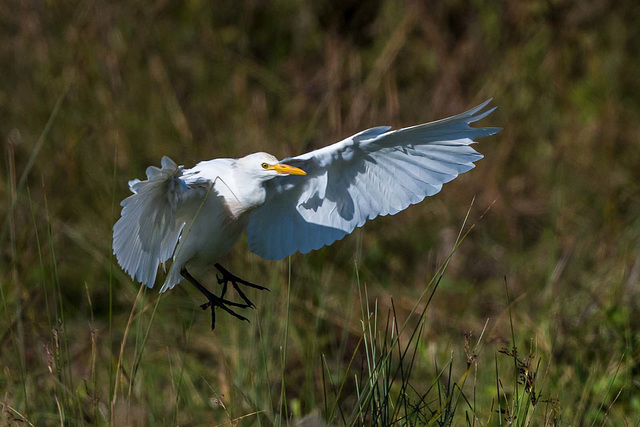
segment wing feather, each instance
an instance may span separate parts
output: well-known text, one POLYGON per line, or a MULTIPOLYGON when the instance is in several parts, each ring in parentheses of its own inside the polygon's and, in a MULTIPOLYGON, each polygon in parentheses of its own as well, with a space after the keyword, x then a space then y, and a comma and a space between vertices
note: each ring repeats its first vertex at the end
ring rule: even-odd
MULTIPOLYGON (((414 195, 411 197, 410 204, 414 204, 423 200, 429 189, 430 185, 424 180, 420 169, 413 164, 404 164, 403 174, 407 177, 401 184, 414 195)), ((398 162, 400 161, 396 160, 394 161, 398 162)))
POLYGON ((410 204, 412 200, 418 200, 414 197, 424 192, 416 187, 412 188, 408 188, 412 185, 413 178, 407 175, 406 171, 399 170, 391 160, 386 162, 379 162, 376 167, 387 173, 384 177, 385 182, 396 186, 392 187, 397 191, 390 193, 395 195, 393 208, 399 211, 404 209, 410 204))
POLYGON ((381 215, 394 214, 439 192, 444 184, 475 167, 474 163, 484 157, 471 147, 475 139, 497 133, 499 128, 474 128, 469 125, 489 115, 496 107, 485 110, 489 100, 464 113, 434 122, 396 130, 384 126, 368 129, 337 143, 296 157, 285 159, 281 162, 304 169, 308 175, 280 177, 267 182, 267 198, 264 204, 251 213, 248 226, 249 244, 252 251, 267 259, 280 259, 297 252, 305 253, 339 240, 367 221, 381 215))
POLYGON ((186 198, 207 192, 201 179, 186 179, 182 175, 182 168, 166 156, 161 160, 162 168, 152 166, 146 169, 147 181, 134 180, 129 183, 133 194, 121 202, 122 210, 120 218, 113 227, 113 252, 122 268, 132 277, 149 287, 153 287, 156 277, 159 264, 168 260, 173 254, 185 223, 179 212, 179 205, 186 198))

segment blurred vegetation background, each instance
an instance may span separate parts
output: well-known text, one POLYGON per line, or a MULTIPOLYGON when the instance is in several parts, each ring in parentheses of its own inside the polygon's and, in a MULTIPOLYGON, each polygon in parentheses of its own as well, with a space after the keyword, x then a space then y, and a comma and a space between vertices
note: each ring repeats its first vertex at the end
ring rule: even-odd
POLYGON ((327 393, 346 406, 357 397, 352 372, 360 373, 363 329, 360 298, 363 288, 383 320, 392 309, 402 322, 449 254, 470 208, 469 224, 478 223, 452 257, 423 321, 411 382, 415 391, 443 382, 436 373, 449 362, 455 379, 466 371, 465 332, 473 331, 473 343, 484 330, 470 380, 463 387, 456 418, 442 418, 445 422, 499 425, 511 416, 496 403, 515 392, 502 377, 514 362, 498 350, 515 346, 539 360, 540 411, 526 422, 576 425, 636 422, 640 416, 640 7, 638 1, 467 1, 427 2, 388 0, 296 1, 75 1, 6 0, 0 6, 0 134, 4 145, 0 185, 2 229, 0 252, 0 403, 3 423, 28 421, 37 425, 113 423, 118 425, 223 423, 247 415, 238 424, 272 425, 314 414, 328 420, 327 393), (266 151, 282 158, 323 146, 376 125, 408 126, 459 113, 491 97, 498 110, 478 125, 503 127, 499 135, 482 139, 476 148, 486 156, 475 169, 446 185, 441 193, 397 215, 378 219, 333 246, 278 262, 262 261, 242 241, 223 264, 244 278, 271 287, 271 293, 251 293, 257 309, 249 313, 251 325, 220 314, 215 332, 210 331, 209 313, 200 312, 201 295, 182 285, 160 299, 156 289, 142 292, 118 267, 111 255, 111 227, 119 215, 119 201, 128 195, 127 183, 166 155, 189 167, 200 160, 266 151))

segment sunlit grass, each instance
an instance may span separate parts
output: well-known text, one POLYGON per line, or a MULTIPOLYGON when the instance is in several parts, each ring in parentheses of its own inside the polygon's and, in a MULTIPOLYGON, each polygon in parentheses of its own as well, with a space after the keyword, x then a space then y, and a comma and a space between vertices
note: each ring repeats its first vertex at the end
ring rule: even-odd
MULTIPOLYGON (((45 242, 50 254, 49 262, 40 259, 52 286, 43 286, 44 300, 53 302, 43 329, 50 335, 42 344, 44 358, 30 363, 29 369, 6 376, 6 387, 15 394, 5 404, 9 418, 37 425, 41 423, 135 424, 169 422, 173 424, 214 422, 220 424, 284 425, 307 415, 331 425, 432 425, 556 425, 565 412, 575 420, 591 419, 595 423, 602 422, 612 415, 610 409, 623 391, 617 380, 627 367, 621 354, 605 393, 598 399, 589 400, 589 382, 576 386, 571 394, 557 390, 562 372, 554 372, 550 350, 540 350, 536 331, 514 319, 507 283, 503 299, 510 339, 499 346, 487 346, 488 320, 476 331, 463 334, 444 346, 429 341, 429 313, 450 262, 486 213, 469 228, 464 221, 452 249, 409 308, 399 312, 392 299, 381 306, 379 298, 370 295, 371 284, 364 283, 357 263, 349 286, 338 286, 336 299, 343 299, 351 291, 352 313, 339 312, 322 300, 306 305, 295 294, 305 291, 305 283, 296 280, 293 270, 305 267, 303 258, 272 265, 269 282, 274 292, 257 294, 258 307, 249 325, 227 316, 220 316, 216 332, 209 331, 209 315, 198 310, 198 296, 179 288, 166 297, 139 285, 137 293, 127 292, 129 312, 107 313, 113 323, 111 332, 97 327, 91 287, 86 284, 86 323, 68 327, 70 311, 77 318, 82 310, 68 307, 55 268, 58 259, 48 223, 34 225, 36 240, 40 243, 38 228, 43 225, 49 232, 45 242), (340 332, 342 343, 332 342, 330 329, 340 332), (35 393, 44 386, 52 393, 35 393), (302 355, 310 348, 314 352, 308 356, 302 355)), ((4 363, 19 363, 20 353, 3 353, 4 363)), ((257 267, 246 273, 258 275, 257 267)))

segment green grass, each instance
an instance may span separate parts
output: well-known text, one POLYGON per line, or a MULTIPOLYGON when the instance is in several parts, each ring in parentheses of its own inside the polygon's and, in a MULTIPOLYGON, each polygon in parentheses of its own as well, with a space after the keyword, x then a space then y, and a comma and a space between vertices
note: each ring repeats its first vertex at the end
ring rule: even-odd
MULTIPOLYGON (((640 419, 639 376, 640 278, 640 111, 638 6, 632 1, 581 4, 448 2, 426 6, 398 1, 321 3, 285 0, 272 3, 239 2, 127 3, 12 2, 0 10, 0 134, 4 140, 0 182, 0 408, 0 424, 118 425, 184 424, 291 425, 308 416, 336 424, 517 425, 631 425, 640 419), (258 309, 246 312, 250 325, 220 314, 214 334, 198 293, 183 285, 164 295, 131 282, 111 256, 111 229, 130 180, 167 155, 187 167, 202 159, 239 156, 262 149, 281 158, 321 146, 377 124, 410 125, 457 113, 493 96, 499 109, 479 125, 504 127, 499 135, 481 140, 477 149, 485 155, 475 169, 446 185, 440 194, 395 216, 379 218, 330 247, 274 263, 252 256, 244 239, 222 264, 246 279, 269 287, 271 291, 250 293, 258 309)), ((214 289, 213 273, 206 284, 214 289)))

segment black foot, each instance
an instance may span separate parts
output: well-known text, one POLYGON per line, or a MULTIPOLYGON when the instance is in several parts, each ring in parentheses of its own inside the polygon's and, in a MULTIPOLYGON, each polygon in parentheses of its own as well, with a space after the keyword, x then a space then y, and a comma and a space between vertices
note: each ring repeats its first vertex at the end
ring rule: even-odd
POLYGON ((222 309, 231 315, 241 320, 249 322, 247 318, 233 311, 230 307, 247 308, 250 306, 246 304, 242 304, 227 300, 223 298, 225 292, 219 297, 208 290, 203 286, 184 268, 181 271, 181 275, 191 283, 202 293, 207 297, 208 302, 199 306, 204 310, 211 307, 212 324, 211 329, 214 330, 216 321, 215 312, 215 308, 218 307, 222 309))
POLYGON ((246 281, 231 273, 219 264, 217 263, 214 265, 223 277, 217 276, 218 283, 223 285, 223 289, 221 295, 222 298, 225 294, 227 289, 227 285, 231 283, 233 287, 241 298, 245 303, 244 305, 238 305, 248 308, 255 308, 255 306, 248 298, 240 288, 239 285, 247 286, 256 289, 269 291, 269 289, 263 286, 257 285, 250 282, 246 281))

